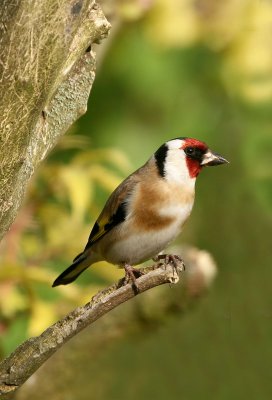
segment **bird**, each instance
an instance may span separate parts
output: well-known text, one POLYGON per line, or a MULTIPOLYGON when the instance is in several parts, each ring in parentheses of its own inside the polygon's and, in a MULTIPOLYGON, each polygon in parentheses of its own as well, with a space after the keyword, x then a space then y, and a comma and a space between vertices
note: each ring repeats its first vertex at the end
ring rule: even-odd
POLYGON ((125 269, 126 282, 132 279, 132 284, 137 287, 136 280, 141 273, 135 266, 151 258, 164 257, 161 253, 180 233, 192 210, 195 196, 195 181, 204 166, 213 166, 228 163, 226 159, 220 155, 211 151, 205 142, 192 138, 178 137, 167 141, 158 148, 145 164, 130 175, 115 189, 108 199, 97 220, 93 226, 84 250, 76 256, 71 265, 57 277, 52 286, 65 285, 74 281, 86 269, 98 261, 106 261, 125 269))

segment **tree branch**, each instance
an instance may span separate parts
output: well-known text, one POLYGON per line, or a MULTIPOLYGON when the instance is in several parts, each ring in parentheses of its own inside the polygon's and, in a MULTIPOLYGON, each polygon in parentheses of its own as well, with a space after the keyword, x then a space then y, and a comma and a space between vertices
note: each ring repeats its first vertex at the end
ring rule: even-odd
MULTIPOLYGON (((101 317, 108 312, 124 302, 134 297, 135 293, 130 283, 122 287, 122 280, 117 283, 99 292, 92 299, 89 303, 74 310, 65 317, 54 324, 47 329, 39 336, 29 339, 22 344, 8 357, 0 363, 0 394, 9 394, 13 393, 54 353, 65 343, 83 329, 101 317)), ((154 287, 167 283, 177 283, 179 280, 179 274, 184 268, 183 262, 179 262, 175 270, 171 264, 164 265, 158 264, 151 267, 143 268, 144 275, 137 279, 139 294, 154 287)))

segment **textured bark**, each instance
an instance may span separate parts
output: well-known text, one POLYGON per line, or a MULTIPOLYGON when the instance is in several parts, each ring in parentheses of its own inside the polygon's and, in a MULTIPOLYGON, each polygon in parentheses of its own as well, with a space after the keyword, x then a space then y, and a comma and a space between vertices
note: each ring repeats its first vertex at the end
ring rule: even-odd
POLYGON ((95 69, 95 55, 91 48, 91 44, 105 37, 109 29, 109 25, 100 8, 94 1, 88 0, 2 0, 0 6, 0 81, 1 87, 0 108, 0 239, 1 239, 12 223, 24 196, 27 184, 37 165, 76 119, 86 111, 88 97, 94 79, 95 69))
MULTIPOLYGON (((39 336, 27 340, 21 345, 7 358, 0 365, 0 394, 5 395, 7 399, 13 393, 54 353, 66 342, 86 327, 119 305, 135 296, 135 292, 130 283, 123 286, 118 282, 94 296, 90 302, 83 306, 77 308, 61 320, 50 327, 39 336)), ((140 293, 157 286, 167 283, 176 283, 180 280, 178 273, 184 269, 184 263, 180 261, 175 270, 171 264, 165 265, 160 264, 142 269, 144 275, 137 279, 138 288, 140 293)))

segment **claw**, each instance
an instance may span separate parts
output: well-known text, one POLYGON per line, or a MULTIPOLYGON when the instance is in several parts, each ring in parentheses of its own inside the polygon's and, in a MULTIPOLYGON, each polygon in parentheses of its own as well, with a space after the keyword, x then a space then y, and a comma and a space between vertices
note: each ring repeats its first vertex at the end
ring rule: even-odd
POLYGON ((179 255, 167 254, 160 254, 153 258, 154 261, 164 260, 164 264, 166 265, 170 263, 173 265, 174 270, 178 273, 177 267, 182 261, 183 265, 183 269, 185 270, 185 266, 183 261, 181 257, 179 255))
POLYGON ((136 295, 137 294, 139 293, 139 288, 137 282, 137 278, 144 274, 143 273, 143 272, 138 269, 134 268, 130 265, 128 264, 124 264, 125 273, 124 284, 125 285, 129 283, 131 280, 132 284, 132 287, 136 295))

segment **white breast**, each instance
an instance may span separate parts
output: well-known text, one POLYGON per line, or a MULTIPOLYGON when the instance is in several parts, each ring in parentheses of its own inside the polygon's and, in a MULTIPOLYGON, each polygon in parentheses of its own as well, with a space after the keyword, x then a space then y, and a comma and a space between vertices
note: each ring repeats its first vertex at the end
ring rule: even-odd
MULTIPOLYGON (((155 256, 167 247, 168 244, 175 239, 180 232, 184 223, 190 214, 193 203, 182 207, 170 205, 160 211, 161 215, 166 216, 174 216, 175 218, 173 222, 163 229, 144 232, 138 232, 122 235, 118 241, 114 242, 108 247, 103 256, 108 262, 119 265, 126 262, 131 265, 136 265, 155 256)), ((130 231, 129 226, 128 228, 129 221, 122 224, 122 231, 130 231)))
POLYGON ((180 205, 181 204, 172 203, 160 209, 160 212, 159 212, 161 216, 174 217, 180 223, 178 224, 182 224, 186 221, 190 214, 192 209, 193 203, 194 202, 189 202, 191 203, 180 205))

